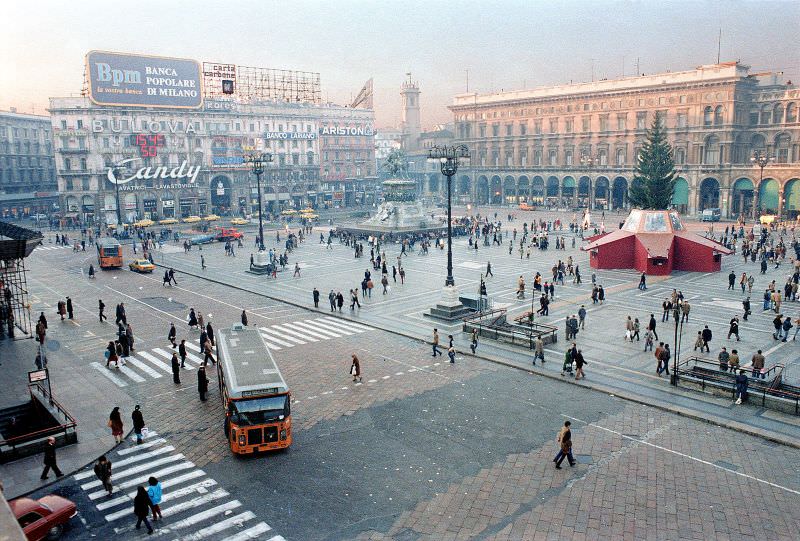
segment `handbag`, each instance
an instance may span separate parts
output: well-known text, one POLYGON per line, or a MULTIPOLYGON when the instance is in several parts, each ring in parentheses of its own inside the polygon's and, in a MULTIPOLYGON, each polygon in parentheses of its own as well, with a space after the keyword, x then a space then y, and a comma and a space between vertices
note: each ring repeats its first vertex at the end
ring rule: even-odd
POLYGON ((112 421, 109 419, 107 422, 107 427, 111 428, 112 426, 112 421))
POLYGON ((149 428, 145 426, 145 427, 142 428, 140 432, 143 438, 147 438, 149 434, 149 428))

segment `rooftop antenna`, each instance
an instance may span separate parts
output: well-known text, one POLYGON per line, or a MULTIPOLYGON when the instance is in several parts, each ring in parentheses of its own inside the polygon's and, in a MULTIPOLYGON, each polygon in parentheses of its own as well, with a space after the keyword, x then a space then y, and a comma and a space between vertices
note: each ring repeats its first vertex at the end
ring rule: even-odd
POLYGON ((626 77, 625 76, 625 55, 623 55, 622 58, 622 78, 626 77))
POLYGON ((590 58, 591 66, 591 81, 594 82, 594 58, 590 58))
POLYGON ((469 93, 469 69, 466 69, 466 93, 469 93))
POLYGON ((721 41, 722 31, 720 26, 718 37, 718 43, 717 60, 717 64, 721 63, 720 62, 721 45, 721 41))

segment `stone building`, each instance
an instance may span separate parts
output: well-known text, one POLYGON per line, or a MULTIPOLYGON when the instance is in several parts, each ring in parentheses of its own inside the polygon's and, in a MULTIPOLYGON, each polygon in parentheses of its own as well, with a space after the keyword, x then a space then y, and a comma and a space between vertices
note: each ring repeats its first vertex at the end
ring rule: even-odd
POLYGON ((0 218, 18 218, 35 215, 53 213, 57 208, 58 199, 50 121, 49 117, 29 114, 22 114, 13 109, 9 111, 0 111, 0 218))
POLYGON ((735 61, 698 67, 692 70, 489 94, 463 94, 455 96, 450 108, 454 115, 456 143, 464 143, 471 149, 471 166, 460 168, 455 184, 459 193, 479 203, 514 205, 524 201, 561 207, 628 208, 628 188, 633 180, 635 159, 654 116, 659 114, 665 123, 679 177, 673 199, 676 208, 691 215, 707 208, 720 208, 726 217, 779 212, 795 217, 800 210, 800 89, 780 73, 750 73, 750 68, 735 61), (763 171, 751 162, 754 152, 762 152, 772 158, 763 171))

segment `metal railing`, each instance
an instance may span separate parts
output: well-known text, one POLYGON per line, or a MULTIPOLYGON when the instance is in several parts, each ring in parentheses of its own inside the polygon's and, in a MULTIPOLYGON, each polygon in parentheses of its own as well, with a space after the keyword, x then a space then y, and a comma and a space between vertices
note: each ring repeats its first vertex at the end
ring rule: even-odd
MULTIPOLYGON (((795 387, 782 384, 784 365, 776 364, 762 372, 765 377, 761 378, 752 376, 752 367, 744 366, 738 368, 748 374, 748 385, 747 394, 757 398, 761 397, 761 407, 768 407, 768 399, 774 399, 781 400, 794 405, 794 415, 800 415, 800 391, 795 387)), ((730 392, 732 399, 736 396, 735 370, 727 371, 721 370, 719 361, 711 359, 692 356, 677 363, 678 383, 682 378, 698 382, 703 390, 708 386, 730 392)))
POLYGON ((0 440, 0 446, 8 446, 15 450, 16 446, 46 436, 51 436, 62 433, 66 436, 69 430, 77 428, 77 422, 57 401, 53 399, 47 391, 37 383, 28 385, 32 401, 37 401, 42 405, 48 403, 63 417, 63 420, 57 419, 59 424, 55 425, 36 431, 0 440), (34 391, 43 397, 39 400, 34 396, 34 391))
POLYGON ((534 339, 540 336, 545 343, 555 343, 557 330, 554 326, 535 323, 531 324, 529 329, 523 329, 520 325, 504 324, 497 324, 507 313, 507 309, 493 309, 478 313, 462 318, 463 323, 462 328, 463 332, 470 332, 476 328, 480 336, 496 340, 504 339, 512 344, 524 345, 530 349, 535 347, 534 339), (547 340, 548 335, 551 339, 547 340))

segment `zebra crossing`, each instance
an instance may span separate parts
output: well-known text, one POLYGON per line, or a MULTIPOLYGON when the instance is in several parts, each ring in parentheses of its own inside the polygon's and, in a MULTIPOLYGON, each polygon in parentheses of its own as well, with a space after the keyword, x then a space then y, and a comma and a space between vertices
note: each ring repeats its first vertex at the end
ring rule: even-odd
MULTIPOLYGON (((374 329, 361 324, 328 316, 320 317, 264 326, 258 328, 268 348, 277 351, 307 344, 313 345, 328 340, 361 334, 374 329)), ((171 363, 172 349, 157 347, 146 351, 133 351, 128 358, 121 358, 119 368, 114 365, 106 367, 105 363, 93 362, 89 365, 117 387, 126 387, 132 384, 140 384, 149 380, 172 376, 171 363)), ((186 340, 187 356, 185 368, 190 370, 195 369, 204 363, 200 347, 195 340, 186 340)))
POLYGON ((67 246, 57 245, 40 245, 35 248, 35 251, 49 251, 56 250, 73 249, 72 245, 67 246))
POLYGON ((146 485, 150 476, 156 477, 161 483, 163 491, 161 506, 163 519, 151 522, 156 531, 151 537, 167 536, 171 539, 185 541, 215 540, 226 541, 262 540, 269 541, 286 541, 281 535, 277 535, 266 522, 259 521, 253 512, 242 509, 242 503, 234 498, 214 480, 156 433, 150 431, 142 444, 136 445, 134 436, 122 447, 107 455, 113 466, 112 483, 115 491, 110 496, 95 475, 92 465, 72 477, 106 522, 98 527, 112 531, 118 537, 135 531, 135 522, 132 510, 137 487, 146 485))

